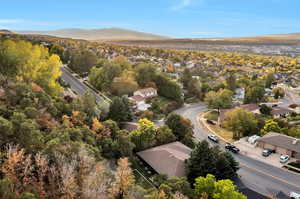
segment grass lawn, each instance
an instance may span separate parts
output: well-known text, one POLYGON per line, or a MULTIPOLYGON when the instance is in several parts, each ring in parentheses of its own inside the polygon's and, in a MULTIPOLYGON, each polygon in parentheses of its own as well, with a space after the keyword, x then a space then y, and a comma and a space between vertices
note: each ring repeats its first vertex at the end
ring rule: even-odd
POLYGON ((207 113, 204 115, 205 120, 206 119, 211 120, 218 121, 218 116, 219 116, 217 111, 212 111, 207 113))
POLYGON ((209 123, 209 125, 213 131, 221 137, 225 139, 226 141, 230 142, 234 142, 235 140, 233 138, 233 132, 232 132, 220 127, 221 126, 215 125, 210 125, 209 123))

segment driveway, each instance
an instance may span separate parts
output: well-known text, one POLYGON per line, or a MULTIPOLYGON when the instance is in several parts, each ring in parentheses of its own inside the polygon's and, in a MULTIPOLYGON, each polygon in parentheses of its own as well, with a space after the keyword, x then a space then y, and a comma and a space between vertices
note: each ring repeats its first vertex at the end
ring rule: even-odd
POLYGON ((252 158, 258 160, 276 167, 280 168, 285 164, 280 163, 279 160, 281 154, 274 153, 267 157, 262 156, 262 149, 258 147, 256 147, 256 145, 251 144, 245 140, 247 139, 245 137, 234 143, 240 150, 240 153, 252 158))

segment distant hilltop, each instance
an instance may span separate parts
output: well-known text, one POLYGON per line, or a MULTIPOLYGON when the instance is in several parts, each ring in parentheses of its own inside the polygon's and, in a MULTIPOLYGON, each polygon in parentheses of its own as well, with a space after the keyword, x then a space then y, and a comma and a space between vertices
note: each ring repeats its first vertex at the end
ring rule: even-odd
POLYGON ((5 29, 0 29, 0 33, 3 34, 11 34, 14 33, 10 31, 5 29))
POLYGON ((76 39, 91 40, 89 41, 100 40, 155 40, 168 39, 168 37, 154 34, 130 30, 117 28, 106 28, 102 29, 63 29, 51 31, 13 31, 20 34, 27 34, 46 35, 67 38, 76 39))

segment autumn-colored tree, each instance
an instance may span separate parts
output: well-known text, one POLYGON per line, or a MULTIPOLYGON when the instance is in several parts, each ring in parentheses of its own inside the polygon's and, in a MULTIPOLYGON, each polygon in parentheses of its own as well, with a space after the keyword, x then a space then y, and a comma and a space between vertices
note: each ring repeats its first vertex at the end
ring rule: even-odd
POLYGON ((132 169, 130 168, 130 164, 128 158, 122 158, 118 160, 118 166, 117 170, 115 174, 115 182, 114 182, 110 191, 113 198, 116 199, 121 199, 130 198, 132 188, 134 187, 135 180, 132 169))
POLYGON ((55 54, 49 55, 48 49, 42 46, 36 45, 32 45, 31 43, 24 41, 15 41, 7 40, 0 43, 0 73, 4 75, 30 82, 34 82, 40 86, 45 89, 45 91, 52 95, 56 95, 60 93, 61 89, 59 85, 56 80, 57 80, 61 73, 60 68, 62 64, 59 57, 55 54))
POLYGON ((253 113, 242 109, 237 108, 225 114, 225 119, 223 122, 224 127, 234 132, 234 138, 239 138, 244 136, 248 136, 254 134, 257 130, 258 127, 257 124, 258 121, 255 118, 253 113))

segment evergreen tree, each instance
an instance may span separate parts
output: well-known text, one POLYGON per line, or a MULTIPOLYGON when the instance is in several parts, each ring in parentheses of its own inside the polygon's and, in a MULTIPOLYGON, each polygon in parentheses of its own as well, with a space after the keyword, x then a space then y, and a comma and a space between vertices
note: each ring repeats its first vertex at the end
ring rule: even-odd
POLYGON ((205 176, 208 174, 216 174, 216 161, 217 159, 212 151, 209 146, 209 143, 205 140, 203 141, 198 143, 195 148, 191 153, 191 155, 187 162, 187 165, 188 171, 187 175, 189 182, 193 184, 195 179, 200 176, 205 176))

